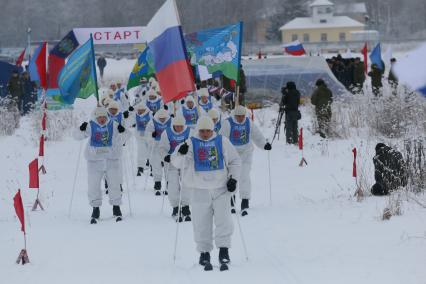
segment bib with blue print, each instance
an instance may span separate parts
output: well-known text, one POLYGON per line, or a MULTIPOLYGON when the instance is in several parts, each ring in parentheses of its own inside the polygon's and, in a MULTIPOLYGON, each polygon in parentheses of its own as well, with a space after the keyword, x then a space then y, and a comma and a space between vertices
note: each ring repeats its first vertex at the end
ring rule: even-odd
POLYGON ((190 109, 185 106, 182 106, 182 111, 184 119, 185 117, 186 125, 187 125, 191 126, 196 124, 199 116, 198 113, 198 111, 196 107, 193 107, 193 109, 190 109))
POLYGON ((112 146, 113 124, 113 120, 110 120, 109 123, 104 126, 101 126, 93 121, 90 121, 91 132, 90 145, 93 147, 110 147, 112 146))
POLYGON ((151 118, 150 117, 150 113, 148 112, 145 114, 141 114, 143 115, 136 114, 136 122, 137 130, 140 132, 145 132, 146 128, 147 125, 151 118))
POLYGON ((154 119, 153 118, 154 127, 156 134, 155 140, 158 141, 162 140, 161 139, 161 136, 164 130, 168 127, 170 127, 171 123, 171 119, 170 118, 164 123, 163 124, 154 119))
POLYGON ((222 170, 224 167, 223 151, 222 142, 222 135, 217 135, 216 137, 210 140, 206 141, 199 139, 195 137, 191 137, 193 147, 194 159, 194 163, 195 171, 211 171, 222 170))
POLYGON ((172 129, 173 126, 166 128, 166 131, 170 146, 170 148, 168 152, 168 154, 172 154, 176 148, 176 147, 182 143, 187 139, 188 139, 190 131, 190 128, 186 128, 183 132, 179 133, 175 133, 172 129))
POLYGON ((248 118, 246 118, 245 122, 241 124, 236 123, 230 116, 228 119, 229 122, 231 127, 230 132, 230 136, 229 138, 231 142, 234 146, 240 146, 248 144, 250 141, 250 122, 248 118))

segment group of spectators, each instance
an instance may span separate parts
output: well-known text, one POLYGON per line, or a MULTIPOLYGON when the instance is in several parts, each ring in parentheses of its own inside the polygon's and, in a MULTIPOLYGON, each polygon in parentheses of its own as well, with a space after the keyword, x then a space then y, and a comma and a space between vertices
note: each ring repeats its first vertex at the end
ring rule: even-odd
POLYGON ((35 82, 30 79, 29 72, 25 71, 20 74, 18 71, 13 71, 12 75, 7 84, 5 97, 2 100, 9 111, 19 111, 20 115, 25 115, 31 111, 34 107, 37 100, 37 86, 35 82))

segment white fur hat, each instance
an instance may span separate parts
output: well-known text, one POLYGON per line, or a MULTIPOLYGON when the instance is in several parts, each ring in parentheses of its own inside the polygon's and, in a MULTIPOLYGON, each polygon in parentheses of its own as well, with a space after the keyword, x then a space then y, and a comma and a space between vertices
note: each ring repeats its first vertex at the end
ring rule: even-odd
POLYGON ((137 110, 143 110, 147 109, 146 102, 143 100, 137 104, 135 108, 137 110))
POLYGON ((120 110, 120 107, 117 101, 113 100, 110 100, 108 105, 108 109, 115 109, 120 110))
POLYGON ((189 102, 188 101, 195 103, 195 102, 194 98, 190 95, 189 95, 185 98, 185 102, 189 102))
POLYGON ((172 125, 175 126, 185 126, 186 124, 186 122, 183 116, 182 115, 178 115, 172 119, 172 125))
POLYGON ((169 116, 168 112, 166 110, 162 109, 161 109, 157 111, 155 115, 155 116, 157 119, 164 118, 168 118, 169 116))
POLYGON ((200 117, 197 123, 197 129, 200 130, 214 130, 214 124, 212 120, 209 116, 205 116, 205 115, 200 117))
POLYGON ((236 106, 233 112, 234 115, 246 115, 246 108, 244 106, 240 105, 236 106))
POLYGON ((217 109, 213 108, 208 111, 208 115, 212 120, 215 119, 219 119, 220 115, 219 111, 217 109))
POLYGON ((103 107, 96 107, 93 112, 93 115, 95 118, 104 117, 102 116, 107 117, 108 115, 107 110, 103 107))
POLYGON ((207 88, 201 88, 197 91, 200 97, 209 97, 210 95, 207 88))

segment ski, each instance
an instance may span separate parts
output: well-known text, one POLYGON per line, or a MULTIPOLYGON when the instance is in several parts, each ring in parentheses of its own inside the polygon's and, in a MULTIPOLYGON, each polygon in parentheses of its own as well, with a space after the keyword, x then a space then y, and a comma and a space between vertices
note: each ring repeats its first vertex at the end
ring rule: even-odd
POLYGON ((206 262, 204 265, 204 271, 212 271, 213 269, 213 267, 211 263, 210 262, 206 262))
POLYGON ((229 270, 229 267, 227 263, 223 263, 221 264, 219 269, 221 270, 219 271, 225 271, 229 270))

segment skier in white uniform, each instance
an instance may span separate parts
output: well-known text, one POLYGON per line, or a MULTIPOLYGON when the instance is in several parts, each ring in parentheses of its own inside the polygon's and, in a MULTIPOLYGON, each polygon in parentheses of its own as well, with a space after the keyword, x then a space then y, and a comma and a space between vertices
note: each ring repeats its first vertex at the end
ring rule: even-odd
POLYGON ((136 113, 135 111, 134 115, 131 120, 134 124, 132 126, 136 129, 135 134, 137 145, 137 164, 138 162, 137 176, 141 176, 144 171, 144 167, 147 163, 148 158, 150 151, 151 133, 146 132, 146 128, 148 123, 152 120, 152 114, 146 106, 145 101, 142 101, 135 106, 136 113))
MULTIPOLYGON (((151 136, 151 147, 153 147, 151 150, 152 155, 149 159, 152 167, 152 171, 154 180, 154 185, 155 195, 161 195, 161 191, 162 185, 161 183, 163 174, 163 168, 162 170, 163 160, 164 156, 162 156, 159 150, 159 146, 162 134, 165 129, 171 125, 171 118, 166 110, 161 109, 156 112, 153 118, 148 124, 146 130, 148 136, 151 136)), ((166 189, 163 193, 167 195, 166 189)))
POLYGON ((109 202, 113 207, 113 214, 116 218, 116 221, 121 221, 122 215, 120 208, 122 201, 122 194, 120 188, 121 175, 120 162, 124 140, 124 136, 125 128, 113 120, 109 119, 106 109, 102 107, 97 107, 93 113, 93 118, 88 122, 82 123, 79 129, 74 132, 74 137, 78 140, 89 138, 85 151, 85 157, 87 161, 88 177, 88 195, 89 203, 93 208, 91 219, 91 224, 96 224, 100 216, 100 210, 99 208, 102 204, 101 181, 106 171, 108 176, 109 184, 109 202))
POLYGON ((191 129, 185 125, 185 119, 180 115, 179 115, 172 119, 172 125, 169 127, 162 133, 160 143, 160 150, 165 162, 165 173, 167 185, 168 199, 173 209, 172 213, 172 217, 176 218, 176 221, 182 222, 183 221, 191 221, 191 214, 189 206, 189 193, 187 188, 181 188, 179 183, 180 171, 170 163, 170 156, 180 144, 187 140, 193 134, 191 129), (179 199, 181 199, 181 210, 179 213, 179 199))
POLYGON ((248 214, 249 202, 251 195, 251 184, 250 175, 253 157, 254 144, 258 147, 267 150, 271 150, 271 144, 267 142, 257 126, 247 117, 247 112, 244 106, 238 105, 234 110, 229 118, 223 121, 221 129, 219 133, 228 138, 235 147, 241 158, 242 164, 239 187, 240 198, 242 199, 241 204, 241 215, 244 216, 248 214))
POLYGON ((171 161, 174 166, 182 170, 183 178, 183 187, 191 188, 191 201, 194 236, 197 248, 200 253, 199 263, 204 266, 204 270, 213 270, 210 261, 210 253, 213 248, 213 239, 219 249, 219 261, 221 265, 221 270, 227 269, 227 265, 230 261, 228 249, 231 245, 231 238, 233 231, 233 224, 229 202, 231 194, 235 191, 241 170, 241 160, 235 149, 227 138, 214 132, 214 124, 208 116, 202 116, 198 121, 195 135, 189 139, 188 143, 182 144, 177 152, 172 155, 171 161))

